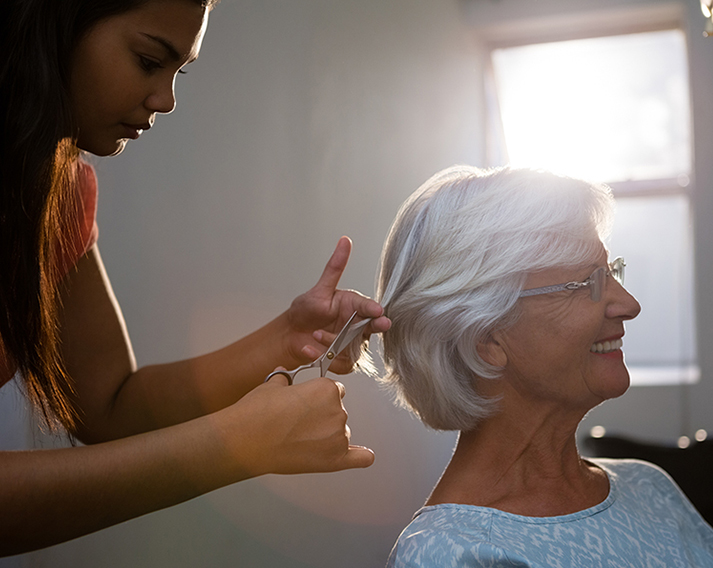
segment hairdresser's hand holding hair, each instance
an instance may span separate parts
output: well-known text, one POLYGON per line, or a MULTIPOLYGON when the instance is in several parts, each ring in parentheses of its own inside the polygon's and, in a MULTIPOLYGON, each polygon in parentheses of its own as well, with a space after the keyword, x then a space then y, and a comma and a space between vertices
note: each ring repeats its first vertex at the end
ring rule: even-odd
MULTIPOLYGON (((351 250, 351 242, 347 237, 342 237, 316 285, 308 291, 295 299, 286 315, 287 319, 286 327, 290 332, 286 352, 295 351, 294 360, 299 363, 314 359, 328 347, 343 324, 356 310, 361 318, 373 318, 364 333, 364 341, 373 333, 381 333, 389 328, 390 322, 383 314, 383 309, 374 301, 354 291, 337 290, 337 285, 346 266, 351 250)), ((341 375, 353 371, 355 351, 346 350, 330 365, 330 371, 341 375)))
MULTIPOLYGON (((275 320, 223 349, 189 360, 137 368, 128 334, 97 246, 96 210, 97 182, 94 170, 82 158, 82 151, 101 156, 115 155, 154 124, 157 114, 171 112, 175 106, 174 81, 183 67, 197 58, 215 0, 5 0, 0 21, 0 335, 0 387, 15 377, 48 424, 64 429, 87 446, 53 450, 0 452, 0 555, 15 554, 61 542, 187 500, 225 485, 266 473, 308 473, 369 466, 375 458, 369 449, 351 445, 342 385, 324 377, 291 386, 280 375, 264 383, 265 377, 278 366, 293 367, 316 357, 353 312, 372 320, 362 336, 388 329, 390 323, 377 303, 355 292, 336 289, 351 251, 351 241, 341 238, 319 281, 275 320)), ((358 355, 353 350, 335 364, 335 372, 350 372, 358 355)))
POLYGON ((611 224, 614 203, 609 188, 544 172, 504 168, 485 171, 464 166, 450 168, 432 177, 402 205, 384 245, 377 295, 393 325, 383 336, 386 375, 383 380, 400 402, 432 429, 460 431, 453 457, 429 498, 394 546, 387 566, 416 568, 504 566, 620 566, 648 568, 652 558, 661 565, 713 566, 713 532, 672 480, 656 466, 633 460, 582 459, 577 450, 575 432, 586 412, 608 399, 623 395, 630 384, 623 356, 624 322, 637 316, 641 307, 623 286, 623 261, 611 259, 603 243, 611 224))

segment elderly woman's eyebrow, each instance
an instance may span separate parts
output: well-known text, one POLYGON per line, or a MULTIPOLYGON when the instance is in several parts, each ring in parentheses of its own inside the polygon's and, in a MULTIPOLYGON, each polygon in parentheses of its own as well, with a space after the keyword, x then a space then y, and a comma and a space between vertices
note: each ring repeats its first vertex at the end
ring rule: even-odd
MULTIPOLYGON (((169 57, 173 61, 180 61, 182 57, 177 48, 168 40, 162 37, 146 33, 142 33, 143 36, 151 40, 156 43, 160 44, 166 51, 169 57)), ((192 57, 187 63, 190 63, 196 59, 196 57, 192 57)))

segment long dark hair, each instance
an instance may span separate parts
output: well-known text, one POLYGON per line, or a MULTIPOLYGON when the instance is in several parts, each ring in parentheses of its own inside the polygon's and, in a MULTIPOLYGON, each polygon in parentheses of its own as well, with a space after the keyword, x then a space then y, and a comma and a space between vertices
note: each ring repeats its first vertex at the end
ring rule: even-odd
MULTIPOLYGON (((0 345, 9 361, 20 372, 27 395, 50 426, 60 424, 72 433, 79 418, 71 402, 72 384, 64 369, 60 353, 58 322, 58 276, 52 259, 57 249, 66 245, 68 217, 72 211, 80 153, 77 147, 69 94, 69 81, 73 52, 80 39, 99 21, 132 10, 152 0, 3 0, 0 28, 0 345)), ((210 10, 217 0, 192 0, 210 10)))

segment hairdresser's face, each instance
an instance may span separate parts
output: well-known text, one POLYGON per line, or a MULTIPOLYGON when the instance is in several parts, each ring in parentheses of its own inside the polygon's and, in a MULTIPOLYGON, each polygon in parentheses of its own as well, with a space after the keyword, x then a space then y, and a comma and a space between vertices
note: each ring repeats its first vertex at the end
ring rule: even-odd
POLYGON ((175 107, 175 79, 181 68, 197 58, 208 21, 208 12, 191 0, 150 0, 139 8, 99 21, 78 44, 73 58, 70 89, 73 108, 78 127, 78 147, 101 157, 120 153, 129 139, 134 139, 153 125, 157 113, 170 113, 175 107))

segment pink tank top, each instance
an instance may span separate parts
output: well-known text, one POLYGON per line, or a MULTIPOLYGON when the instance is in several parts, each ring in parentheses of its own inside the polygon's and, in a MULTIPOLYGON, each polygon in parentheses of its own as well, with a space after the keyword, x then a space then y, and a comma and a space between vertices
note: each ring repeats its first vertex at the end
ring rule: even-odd
MULTIPOLYGON (((73 231, 74 237, 67 250, 59 250, 57 256, 57 262, 62 278, 66 275, 83 255, 96 243, 98 236, 98 227, 96 221, 97 199, 97 178, 93 167, 85 163, 80 163, 77 188, 78 192, 76 220, 79 224, 78 231, 73 231)), ((0 346, 0 387, 8 382, 15 375, 15 366, 7 360, 1 343, 0 346)))

